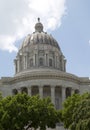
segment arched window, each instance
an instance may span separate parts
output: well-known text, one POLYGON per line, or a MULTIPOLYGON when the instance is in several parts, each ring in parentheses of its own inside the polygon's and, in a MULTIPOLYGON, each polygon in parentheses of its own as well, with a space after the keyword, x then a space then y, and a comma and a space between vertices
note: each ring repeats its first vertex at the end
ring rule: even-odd
POLYGON ((75 91, 75 94, 79 94, 79 90, 77 88, 75 91))
POLYGON ((14 95, 18 94, 18 90, 17 89, 13 89, 12 91, 13 95, 14 95))
POLYGON ((21 93, 27 93, 28 95, 28 91, 26 87, 22 87, 21 89, 21 93))
POLYGON ((44 65, 43 60, 43 58, 40 58, 39 61, 39 65, 42 66, 44 65))
POLYGON ((69 88, 66 88, 66 98, 70 96, 71 96, 71 88, 67 87, 69 88))
POLYGON ((33 59, 30 59, 30 67, 34 66, 33 65, 33 59))
POLYGON ((40 94, 39 93, 39 87, 37 86, 32 86, 31 89, 31 94, 32 96, 40 94))
POLYGON ((49 66, 52 67, 53 66, 52 59, 49 59, 49 66))

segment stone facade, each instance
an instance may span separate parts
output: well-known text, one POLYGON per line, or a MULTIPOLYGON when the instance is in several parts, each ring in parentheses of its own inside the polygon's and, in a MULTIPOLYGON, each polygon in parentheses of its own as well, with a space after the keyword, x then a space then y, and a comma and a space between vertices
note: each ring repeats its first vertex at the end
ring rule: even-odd
MULTIPOLYGON (((27 36, 26 37, 23 42, 20 48, 14 61, 15 65, 15 73, 14 77, 2 77, 0 80, 0 92, 1 90, 3 96, 14 95, 18 93, 22 93, 25 92, 32 96, 38 94, 39 94, 41 98, 49 96, 51 99, 57 110, 62 108, 62 102, 69 96, 74 93, 80 93, 80 94, 85 92, 90 91, 90 82, 89 78, 79 77, 72 74, 66 72, 66 60, 56 40, 50 35, 43 31, 43 26, 39 19, 38 18, 38 23, 36 23, 35 28, 35 32, 32 33, 27 36)), ((63 130, 63 126, 62 126, 59 124, 56 129, 63 130)))

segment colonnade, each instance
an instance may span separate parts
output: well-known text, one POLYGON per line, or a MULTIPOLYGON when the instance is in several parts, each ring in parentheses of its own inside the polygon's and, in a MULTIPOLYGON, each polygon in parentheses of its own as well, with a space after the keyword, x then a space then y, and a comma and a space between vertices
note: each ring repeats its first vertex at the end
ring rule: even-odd
POLYGON ((62 103, 68 96, 72 96, 70 95, 77 92, 78 94, 78 89, 77 91, 72 89, 69 87, 60 86, 56 86, 52 85, 54 86, 45 85, 43 86, 34 86, 22 87, 17 89, 13 89, 12 91, 14 95, 18 93, 21 93, 26 92, 28 95, 33 96, 38 94, 42 98, 49 97, 47 96, 51 97, 52 103, 57 107, 55 108, 60 109, 62 107, 62 103))
POLYGON ((34 52, 33 53, 33 54, 29 56, 29 52, 21 55, 21 54, 17 56, 18 57, 14 60, 15 66, 15 72, 17 73, 27 69, 29 69, 33 67, 37 67, 42 66, 47 67, 54 68, 58 69, 62 71, 65 71, 66 66, 65 64, 66 60, 65 60, 63 55, 58 55, 58 53, 54 52, 50 53, 52 52, 46 51, 44 55, 44 51, 38 52, 40 51, 36 51, 34 52), (41 66, 40 62, 40 58, 41 58, 43 63, 42 64, 41 66), (33 62, 30 62, 31 61, 33 62))

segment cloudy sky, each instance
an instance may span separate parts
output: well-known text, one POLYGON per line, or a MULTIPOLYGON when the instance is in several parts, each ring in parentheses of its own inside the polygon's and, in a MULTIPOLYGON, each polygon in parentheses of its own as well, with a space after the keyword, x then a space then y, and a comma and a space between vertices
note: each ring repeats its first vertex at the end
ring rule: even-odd
POLYGON ((44 27, 44 31, 48 31, 47 32, 52 34, 58 42, 61 48, 61 49, 67 60, 67 72, 69 72, 81 77, 81 76, 86 77, 90 77, 90 12, 90 0, 0 0, 0 77, 11 76, 15 75, 14 74, 14 65, 13 61, 15 58, 18 48, 21 44, 22 43, 22 39, 28 34, 33 32, 34 30, 34 26, 37 21, 37 17, 40 17, 42 23, 43 23, 44 27))

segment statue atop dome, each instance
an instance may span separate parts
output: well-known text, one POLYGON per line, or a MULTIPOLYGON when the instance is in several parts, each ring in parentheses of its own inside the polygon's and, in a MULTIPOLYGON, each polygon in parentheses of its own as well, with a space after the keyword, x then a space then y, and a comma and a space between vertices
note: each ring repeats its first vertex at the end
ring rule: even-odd
POLYGON ((39 33, 43 32, 43 25, 40 21, 40 18, 38 18, 38 23, 36 23, 35 28, 35 32, 39 32, 39 33))

